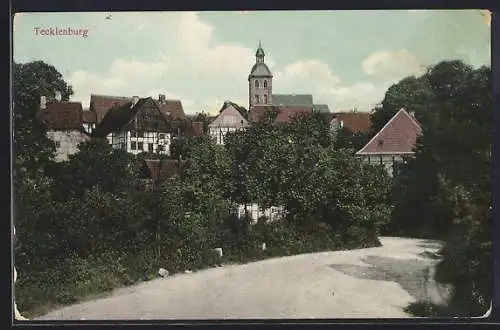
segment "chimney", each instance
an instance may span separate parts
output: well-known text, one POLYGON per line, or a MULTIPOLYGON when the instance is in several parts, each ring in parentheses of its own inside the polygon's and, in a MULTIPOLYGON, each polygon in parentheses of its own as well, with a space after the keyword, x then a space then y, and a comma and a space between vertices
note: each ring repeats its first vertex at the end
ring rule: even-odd
POLYGON ((133 96, 132 99, 132 107, 136 105, 139 100, 139 96, 133 96))
POLYGON ((62 99, 62 97, 61 92, 57 91, 55 93, 55 98, 59 103, 62 99))
POLYGON ((159 102, 161 104, 165 104, 166 100, 166 96, 163 94, 159 94, 159 98, 158 96, 159 102))
POLYGON ((41 96, 40 99, 40 108, 42 109, 46 109, 46 96, 41 96))

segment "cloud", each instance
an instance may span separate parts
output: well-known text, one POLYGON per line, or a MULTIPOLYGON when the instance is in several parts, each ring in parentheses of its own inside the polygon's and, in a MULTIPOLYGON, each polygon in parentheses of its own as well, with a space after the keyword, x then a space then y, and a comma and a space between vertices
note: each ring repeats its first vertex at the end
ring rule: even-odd
POLYGON ((388 51, 379 51, 371 54, 362 61, 362 67, 365 73, 371 76, 379 77, 387 79, 399 79, 406 76, 415 75, 420 75, 425 73, 426 67, 413 53, 403 49, 402 50, 388 51))
POLYGON ((75 91, 74 100, 82 102, 84 106, 88 106, 91 93, 124 96, 131 96, 135 95, 144 96, 155 96, 160 93, 152 94, 152 91, 159 92, 167 95, 171 98, 177 98, 172 95, 151 86, 161 86, 160 78, 167 72, 168 65, 163 62, 146 62, 134 60, 117 59, 111 63, 109 70, 102 72, 96 72, 80 70, 73 72, 67 79, 75 91))
POLYGON ((193 12, 181 13, 177 36, 178 44, 188 57, 189 61, 198 69, 208 73, 228 75, 240 75, 247 73, 252 63, 253 50, 237 44, 226 44, 222 43, 213 45, 213 26, 201 21, 197 13, 193 12))
POLYGON ((213 26, 201 20, 196 12, 170 12, 153 15, 149 23, 142 14, 134 13, 133 19, 141 26, 143 31, 148 31, 156 35, 160 33, 167 42, 160 46, 156 56, 150 61, 123 58, 115 59, 104 72, 79 70, 70 73, 67 79, 72 85, 75 92, 74 99, 88 106, 90 94, 129 95, 151 96, 155 97, 161 92, 168 98, 182 99, 186 113, 219 109, 224 99, 241 99, 247 90, 245 78, 253 62, 253 50, 237 44, 215 42, 213 26), (212 86, 206 85, 206 80, 198 78, 208 75, 212 78, 212 86), (194 91, 205 91, 207 95, 194 94, 194 91))
POLYGON ((338 76, 337 77, 326 63, 316 60, 309 60, 307 61, 298 61, 287 65, 280 71, 275 74, 275 80, 273 83, 273 92, 277 94, 283 93, 312 94, 316 103, 327 103, 332 111, 345 110, 356 108, 361 111, 370 111, 374 105, 382 100, 389 83, 384 83, 376 85, 370 82, 363 82, 352 84, 344 84, 338 76))

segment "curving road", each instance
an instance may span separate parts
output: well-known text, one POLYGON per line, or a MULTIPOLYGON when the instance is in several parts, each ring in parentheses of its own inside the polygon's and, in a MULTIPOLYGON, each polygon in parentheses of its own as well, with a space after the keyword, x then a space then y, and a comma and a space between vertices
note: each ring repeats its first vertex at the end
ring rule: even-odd
POLYGON ((382 247, 356 250, 318 253, 271 259, 243 265, 226 266, 189 274, 181 274, 163 279, 158 279, 116 291, 108 297, 62 308, 35 319, 42 320, 183 319, 300 318, 402 318, 411 317, 402 311, 412 301, 424 299, 440 302, 447 296, 431 279, 436 259, 434 254, 440 247, 439 243, 425 240, 381 237, 382 247))

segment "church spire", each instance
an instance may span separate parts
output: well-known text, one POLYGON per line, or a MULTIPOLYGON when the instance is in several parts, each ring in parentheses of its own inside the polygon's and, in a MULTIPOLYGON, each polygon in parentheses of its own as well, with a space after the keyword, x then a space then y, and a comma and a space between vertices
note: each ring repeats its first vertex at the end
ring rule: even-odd
POLYGON ((259 43, 258 48, 256 52, 256 63, 264 63, 264 60, 265 54, 261 44, 261 42, 259 39, 259 43))

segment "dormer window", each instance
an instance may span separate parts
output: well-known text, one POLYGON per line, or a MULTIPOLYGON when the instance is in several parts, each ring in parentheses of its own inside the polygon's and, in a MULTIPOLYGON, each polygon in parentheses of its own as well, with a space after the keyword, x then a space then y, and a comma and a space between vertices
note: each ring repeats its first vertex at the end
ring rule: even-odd
POLYGON ((255 88, 259 88, 259 82, 257 79, 255 82, 255 88))

